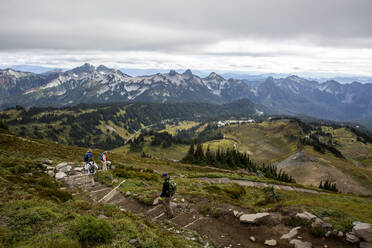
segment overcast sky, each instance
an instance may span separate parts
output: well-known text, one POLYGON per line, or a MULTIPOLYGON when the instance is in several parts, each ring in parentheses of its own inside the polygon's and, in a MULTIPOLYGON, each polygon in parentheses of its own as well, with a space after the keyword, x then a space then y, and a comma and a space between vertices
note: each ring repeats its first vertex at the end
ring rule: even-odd
POLYGON ((0 5, 0 66, 23 64, 68 68, 87 62, 97 65, 102 64, 118 68, 188 68, 202 70, 287 73, 306 72, 325 72, 347 74, 372 75, 372 0, 192 0, 66 0, 3 0, 0 5))

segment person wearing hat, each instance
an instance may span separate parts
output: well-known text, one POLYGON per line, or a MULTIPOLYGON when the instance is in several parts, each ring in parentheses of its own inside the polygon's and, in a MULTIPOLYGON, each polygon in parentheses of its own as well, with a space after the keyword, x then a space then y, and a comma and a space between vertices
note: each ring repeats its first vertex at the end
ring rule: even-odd
POLYGON ((167 173, 163 173, 162 176, 162 177, 164 180, 163 185, 162 192, 160 196, 161 201, 164 208, 165 213, 168 218, 173 218, 174 216, 173 211, 170 206, 172 196, 174 195, 176 189, 175 188, 175 184, 172 180, 171 182, 169 175, 167 173))
POLYGON ((85 153, 84 158, 84 164, 85 162, 84 168, 87 172, 88 171, 89 165, 90 158, 91 159, 93 159, 93 157, 91 149, 90 149, 85 153))

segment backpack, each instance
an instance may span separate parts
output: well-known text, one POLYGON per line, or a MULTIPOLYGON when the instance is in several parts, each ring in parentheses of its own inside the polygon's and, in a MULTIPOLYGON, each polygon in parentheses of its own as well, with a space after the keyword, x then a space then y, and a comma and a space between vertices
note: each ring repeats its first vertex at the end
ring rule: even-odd
POLYGON ((95 174, 96 168, 94 164, 92 163, 90 163, 90 165, 88 169, 89 173, 94 174, 95 174))
POLYGON ((169 180, 169 195, 172 196, 174 195, 177 189, 177 185, 176 182, 172 181, 174 180, 169 180))
POLYGON ((102 162, 103 160, 103 154, 102 152, 99 158, 102 162))
POLYGON ((84 160, 87 164, 89 162, 89 158, 93 157, 91 153, 87 152, 84 156, 84 160))

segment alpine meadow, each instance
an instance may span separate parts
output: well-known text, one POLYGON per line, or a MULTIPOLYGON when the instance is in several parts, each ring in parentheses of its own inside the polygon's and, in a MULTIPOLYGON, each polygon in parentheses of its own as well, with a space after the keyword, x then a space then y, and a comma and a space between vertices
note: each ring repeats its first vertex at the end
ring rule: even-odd
POLYGON ((20 0, 3 2, 0 9, 0 248, 122 248, 241 248, 358 248, 372 248, 372 42, 371 16, 372 2, 368 0, 327 0, 322 2, 306 0, 241 0, 221 1, 213 0, 105 1, 91 0, 71 1, 20 0))

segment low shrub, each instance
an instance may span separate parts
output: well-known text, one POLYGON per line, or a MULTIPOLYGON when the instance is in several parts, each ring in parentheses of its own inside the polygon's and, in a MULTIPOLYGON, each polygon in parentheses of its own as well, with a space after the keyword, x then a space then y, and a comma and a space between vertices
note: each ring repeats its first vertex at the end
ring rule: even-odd
POLYGON ((221 194, 221 193, 233 199, 239 199, 245 195, 246 193, 246 191, 244 187, 240 185, 236 184, 230 184, 228 185, 212 185, 204 187, 205 190, 211 193, 221 194))
POLYGON ((112 227, 109 223, 104 220, 99 219, 89 215, 87 216, 81 216, 76 219, 70 226, 68 235, 72 238, 80 241, 84 245, 94 245, 100 243, 106 243, 110 241, 113 237, 113 232, 112 227))
POLYGON ((41 244, 41 247, 46 248, 80 248, 82 247, 78 240, 74 240, 63 238, 56 238, 58 239, 53 239, 45 241, 41 244))

